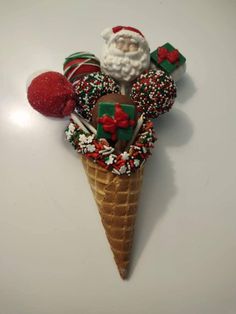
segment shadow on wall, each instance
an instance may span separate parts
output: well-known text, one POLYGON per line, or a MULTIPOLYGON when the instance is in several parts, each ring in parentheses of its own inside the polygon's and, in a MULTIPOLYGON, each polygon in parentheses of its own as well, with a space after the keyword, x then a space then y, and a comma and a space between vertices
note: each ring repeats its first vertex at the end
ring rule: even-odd
POLYGON ((175 181, 174 168, 166 152, 166 147, 173 146, 179 146, 186 145, 192 137, 193 131, 193 126, 189 118, 182 110, 178 109, 180 103, 181 105, 190 99, 196 91, 194 84, 190 77, 186 74, 184 78, 177 84, 178 91, 178 95, 175 107, 171 112, 160 117, 155 122, 155 129, 157 130, 158 138, 156 149, 153 150, 153 154, 147 162, 145 167, 145 171, 142 192, 137 217, 133 250, 131 262, 130 276, 132 274, 152 233, 163 215, 168 208, 170 202, 177 192, 175 181))

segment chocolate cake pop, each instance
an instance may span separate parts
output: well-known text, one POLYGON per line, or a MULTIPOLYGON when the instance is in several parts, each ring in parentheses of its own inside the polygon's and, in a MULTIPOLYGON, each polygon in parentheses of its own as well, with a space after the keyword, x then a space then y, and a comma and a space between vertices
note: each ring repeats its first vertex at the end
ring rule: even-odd
POLYGON ((91 119, 91 111, 94 106, 99 98, 104 95, 112 93, 119 93, 120 89, 118 85, 113 79, 106 75, 102 73, 98 72, 99 73, 92 73, 83 77, 79 79, 74 87, 76 94, 76 112, 80 114, 85 118, 89 120, 91 119))
POLYGON ((134 83, 131 89, 131 98, 137 106, 139 112, 144 113, 147 118, 156 118, 160 115, 170 110, 175 100, 176 96, 176 87, 173 79, 169 76, 163 71, 159 70, 151 70, 140 75, 134 83))
POLYGON ((97 59, 95 55, 88 52, 77 52, 73 54, 72 54, 66 58, 63 66, 64 72, 64 74, 68 80, 72 83, 75 83, 78 78, 84 75, 95 72, 99 72, 100 70, 100 63, 98 59, 97 59))

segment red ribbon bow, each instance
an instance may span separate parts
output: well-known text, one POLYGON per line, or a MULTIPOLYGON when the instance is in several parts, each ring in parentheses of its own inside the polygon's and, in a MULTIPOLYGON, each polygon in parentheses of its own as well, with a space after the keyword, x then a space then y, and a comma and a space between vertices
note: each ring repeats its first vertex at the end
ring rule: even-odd
POLYGON ((129 119, 129 115, 123 111, 120 104, 118 103, 116 104, 115 105, 115 111, 114 118, 111 117, 107 115, 105 115, 102 117, 98 119, 98 123, 101 123, 103 126, 103 130, 106 132, 111 133, 111 138, 114 142, 117 138, 117 128, 127 128, 130 126, 134 126, 135 122, 134 120, 129 119))
POLYGON ((159 47, 158 50, 158 62, 159 64, 163 62, 164 60, 168 60, 171 64, 176 63, 179 59, 179 55, 180 57, 179 51, 176 49, 170 52, 164 47, 159 47))

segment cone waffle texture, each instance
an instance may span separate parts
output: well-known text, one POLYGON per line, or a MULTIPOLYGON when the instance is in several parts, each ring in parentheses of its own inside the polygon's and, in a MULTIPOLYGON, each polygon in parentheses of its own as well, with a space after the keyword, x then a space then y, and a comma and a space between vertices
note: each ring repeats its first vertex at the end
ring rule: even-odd
POLYGON ((92 190, 97 204, 103 225, 120 274, 123 279, 127 277, 133 238, 136 214, 143 176, 143 166, 129 176, 125 175, 117 175, 103 168, 86 157, 82 156, 82 161, 92 190))

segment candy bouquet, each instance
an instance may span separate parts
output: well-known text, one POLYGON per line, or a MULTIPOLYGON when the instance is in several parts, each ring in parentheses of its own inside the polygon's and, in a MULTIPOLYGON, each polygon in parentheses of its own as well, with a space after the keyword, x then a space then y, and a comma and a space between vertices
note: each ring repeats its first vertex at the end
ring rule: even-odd
POLYGON ((28 99, 33 108, 47 116, 62 117, 70 115, 70 122, 65 131, 66 138, 80 155, 85 170, 100 214, 103 226, 121 277, 127 279, 130 260, 139 197, 141 189, 145 163, 151 153, 156 137, 151 120, 170 110, 176 97, 176 89, 175 82, 185 71, 185 58, 171 44, 166 44, 151 53, 149 46, 144 36, 138 29, 127 26, 119 26, 105 29, 102 34, 105 41, 103 52, 100 61, 94 54, 87 52, 77 52, 66 58, 63 66, 64 74, 52 71, 43 73, 34 78, 29 86, 27 91, 28 99))

